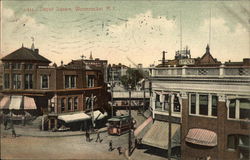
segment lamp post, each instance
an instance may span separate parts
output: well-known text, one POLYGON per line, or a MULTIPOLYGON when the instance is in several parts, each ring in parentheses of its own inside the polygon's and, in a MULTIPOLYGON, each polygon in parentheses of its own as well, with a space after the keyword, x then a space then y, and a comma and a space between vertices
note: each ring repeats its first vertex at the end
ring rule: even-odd
POLYGON ((128 145, 128 156, 132 155, 131 154, 131 86, 130 84, 128 88, 129 92, 129 130, 128 145))

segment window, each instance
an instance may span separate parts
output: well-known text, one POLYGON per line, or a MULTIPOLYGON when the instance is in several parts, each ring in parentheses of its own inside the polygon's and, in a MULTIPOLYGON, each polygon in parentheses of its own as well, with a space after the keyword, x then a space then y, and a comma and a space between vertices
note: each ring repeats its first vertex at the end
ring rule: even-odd
POLYGON ((10 67, 9 63, 4 63, 4 69, 9 69, 10 67))
POLYGON ((158 108, 162 108, 160 100, 160 95, 158 94, 156 94, 155 105, 156 110, 158 108))
POLYGON ((88 77, 87 83, 88 81, 88 86, 86 87, 94 87, 94 75, 90 75, 86 76, 88 77))
POLYGON ((217 116, 217 109, 218 101, 218 97, 216 96, 212 96, 212 116, 217 116))
POLYGON ((48 89, 49 87, 49 76, 47 75, 41 75, 41 88, 44 89, 48 89))
POLYGON ((77 110, 78 108, 78 97, 74 97, 74 110, 77 110))
POLYGON ((68 98, 68 102, 67 100, 68 104, 67 102, 68 110, 69 112, 72 108, 72 98, 68 98))
POLYGON ((6 89, 10 87, 10 79, 9 74, 4 74, 4 88, 6 88, 6 89))
POLYGON ((76 76, 74 75, 65 75, 65 88, 75 88, 76 86, 76 76))
POLYGON ((250 99, 242 98, 238 99, 231 99, 229 105, 228 117, 234 119, 250 120, 250 99))
POLYGON ((240 112, 239 110, 240 116, 239 118, 242 119, 246 119, 250 120, 250 99, 239 99, 239 104, 240 104, 239 108, 240 112))
POLYGON ((61 98, 61 110, 62 112, 65 111, 65 98, 61 98))
POLYGON ((21 64, 19 63, 14 63, 13 65, 12 63, 12 68, 15 69, 21 69, 21 64))
POLYGON ((168 111, 169 109, 169 101, 170 97, 167 93, 164 97, 165 102, 164 100, 164 106, 163 106, 165 111, 168 111))
POLYGON ((227 147, 228 149, 232 149, 235 150, 237 146, 237 139, 236 135, 228 135, 227 142, 227 147))
POLYGON ((85 102, 86 110, 90 109, 91 107, 91 99, 88 97, 86 97, 85 102))
POLYGON ((173 104, 174 102, 174 107, 173 111, 176 112, 180 112, 180 104, 179 99, 177 95, 174 95, 174 100, 173 104))
POLYGON ((196 114, 196 95, 195 94, 191 94, 191 114, 196 114))
POLYGON ((189 104, 189 113, 194 115, 211 116, 215 117, 217 116, 217 112, 218 98, 216 95, 208 94, 191 93, 189 96, 190 101, 189 104))
POLYGON ((32 69, 33 65, 31 64, 25 64, 24 67, 26 69, 32 69))
POLYGON ((13 74, 13 89, 20 89, 21 87, 21 75, 19 74, 13 74))
POLYGON ((199 98, 199 114, 204 115, 208 115, 208 96, 206 95, 200 95, 199 98))
POLYGON ((230 100, 229 109, 229 118, 235 118, 236 112, 236 100, 234 99, 235 100, 230 100))
POLYGON ((25 74, 25 89, 32 89, 33 85, 32 87, 32 74, 25 74))

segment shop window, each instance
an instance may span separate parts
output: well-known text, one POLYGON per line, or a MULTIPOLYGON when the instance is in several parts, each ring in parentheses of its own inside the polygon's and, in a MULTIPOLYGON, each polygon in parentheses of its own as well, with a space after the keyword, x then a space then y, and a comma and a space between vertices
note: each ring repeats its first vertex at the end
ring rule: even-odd
POLYGON ((62 112, 65 111, 65 98, 61 98, 61 110, 62 112))
POLYGON ((208 96, 206 95, 200 95, 199 98, 199 114, 204 115, 208 115, 208 96))
POLYGON ((74 110, 77 110, 78 108, 78 97, 74 97, 74 110))
POLYGON ((32 75, 33 74, 25 74, 25 89, 32 89, 33 88, 32 75))
POLYGON ((69 111, 71 111, 72 107, 72 98, 68 98, 67 104, 68 110, 69 111))

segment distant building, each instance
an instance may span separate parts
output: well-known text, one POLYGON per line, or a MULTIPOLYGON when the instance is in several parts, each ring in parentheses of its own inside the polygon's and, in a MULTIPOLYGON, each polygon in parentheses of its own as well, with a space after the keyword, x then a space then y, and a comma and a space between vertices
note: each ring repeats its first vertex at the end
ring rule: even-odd
POLYGON ((205 54, 200 58, 184 58, 166 61, 158 66, 150 69, 153 95, 151 99, 151 105, 154 124, 142 139, 142 143, 168 150, 168 146, 169 142, 168 138, 169 126, 169 108, 171 108, 171 146, 173 154, 180 154, 174 152, 180 148, 181 152, 181 159, 206 159, 210 157, 212 159, 249 159, 250 138, 249 134, 250 122, 250 88, 249 84, 250 68, 250 59, 245 59, 241 62, 227 62, 223 64, 215 59, 210 52, 209 46, 207 46, 205 54))
MULTIPOLYGON (((92 120, 93 124, 103 116, 97 116, 100 118, 96 119, 96 113, 103 114, 107 106, 108 102, 106 90, 106 85, 104 82, 104 74, 102 66, 97 67, 93 67, 85 63, 85 60, 77 60, 65 65, 62 62, 60 66, 54 65, 50 66, 51 61, 47 59, 40 54, 38 49, 30 49, 22 46, 22 47, 6 56, 2 58, 2 61, 4 66, 3 73, 4 83, 2 93, 5 95, 1 102, 1 107, 7 114, 10 110, 16 114, 20 114, 24 111, 36 113, 38 115, 46 115, 49 121, 44 121, 44 126, 47 125, 48 129, 58 128, 63 124, 67 125, 70 123, 75 124, 79 123, 83 126, 83 120, 92 120), (94 114, 87 112, 96 111, 94 114), (92 99, 94 101, 92 107, 91 103, 92 99)), ((84 124, 86 128, 86 123, 84 123, 84 124)), ((75 125, 79 127, 81 125, 75 125)))
POLYGON ((121 77, 127 74, 126 71, 127 73, 127 69, 130 68, 126 66, 121 64, 120 62, 118 65, 114 64, 113 65, 109 64, 108 69, 108 81, 113 83, 118 82, 116 83, 120 83, 120 81, 121 77))

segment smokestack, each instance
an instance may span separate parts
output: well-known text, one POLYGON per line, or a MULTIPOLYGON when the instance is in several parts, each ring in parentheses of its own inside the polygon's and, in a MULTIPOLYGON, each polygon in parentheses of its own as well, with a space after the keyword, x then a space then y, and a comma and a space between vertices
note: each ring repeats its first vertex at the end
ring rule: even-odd
POLYGON ((163 53, 162 61, 162 65, 165 66, 165 54, 166 52, 165 51, 161 52, 163 53))

